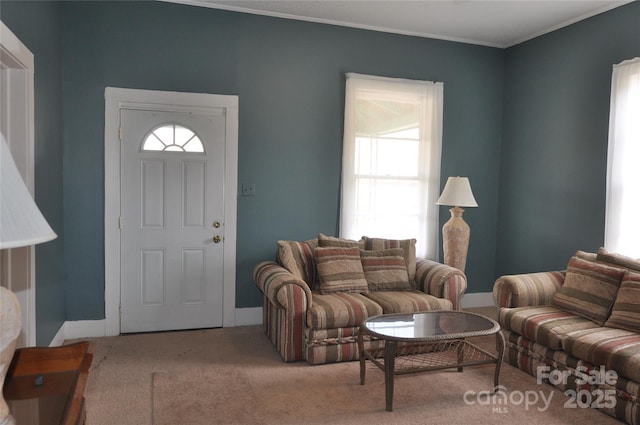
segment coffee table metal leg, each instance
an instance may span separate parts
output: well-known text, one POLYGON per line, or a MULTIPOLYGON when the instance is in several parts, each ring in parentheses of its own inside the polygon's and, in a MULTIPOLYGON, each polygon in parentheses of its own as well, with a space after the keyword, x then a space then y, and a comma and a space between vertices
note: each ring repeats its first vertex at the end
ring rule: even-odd
POLYGON ((385 344, 384 363, 385 369, 385 382, 386 404, 386 411, 392 411, 394 387, 394 377, 395 361, 396 349, 397 343, 393 341, 386 341, 385 344))
POLYGON ((498 390, 499 384, 499 377, 503 360, 505 348, 505 341, 504 336, 501 330, 496 333, 497 347, 498 352, 497 355, 497 360, 494 378, 494 392, 498 390))
POLYGON ((360 381, 361 385, 365 385, 366 365, 365 360, 364 345, 363 330, 361 329, 359 330, 358 339, 359 360, 360 364, 360 381))
MULTIPOLYGON (((464 340, 460 340, 462 341, 458 341, 458 344, 456 348, 457 356, 457 360, 458 364, 462 363, 464 360, 464 344, 465 344, 464 340)), ((457 368, 458 372, 462 372, 463 371, 463 367, 459 367, 457 368)))

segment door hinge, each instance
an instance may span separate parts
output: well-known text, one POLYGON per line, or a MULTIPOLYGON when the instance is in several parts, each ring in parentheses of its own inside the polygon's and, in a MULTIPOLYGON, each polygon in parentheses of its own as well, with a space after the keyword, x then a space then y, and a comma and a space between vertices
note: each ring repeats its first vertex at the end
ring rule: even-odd
POLYGON ((120 215, 118 218, 118 229, 122 229, 122 218, 120 215))
POLYGON ((118 129, 118 137, 121 142, 122 142, 122 129, 120 126, 118 129))

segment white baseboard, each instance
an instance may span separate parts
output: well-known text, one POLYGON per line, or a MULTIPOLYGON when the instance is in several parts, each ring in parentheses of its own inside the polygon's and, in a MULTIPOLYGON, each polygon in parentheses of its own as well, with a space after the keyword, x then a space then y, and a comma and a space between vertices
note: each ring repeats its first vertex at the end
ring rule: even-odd
MULTIPOLYGON (((106 319, 100 320, 65 321, 50 343, 51 347, 63 345, 64 341, 66 340, 107 336, 106 329, 106 319)), ((262 307, 246 308, 235 309, 235 326, 257 325, 262 324, 262 307)))
POLYGON ((241 308, 235 310, 235 326, 261 325, 263 321, 263 307, 256 307, 254 308, 241 308))
MULTIPOLYGON (((235 326, 261 325, 263 321, 263 307, 256 307, 254 308, 246 308, 236 309, 235 316, 235 326)), ((494 306, 493 297, 492 292, 486 292, 482 293, 475 293, 465 294, 462 298, 462 307, 466 308, 487 307, 494 306)))
POLYGON ((472 293, 464 294, 462 298, 462 308, 468 308, 483 307, 494 306, 493 296, 492 292, 485 292, 481 293, 472 293))
POLYGON ((63 344, 65 340, 64 331, 66 322, 62 324, 62 325, 52 340, 49 345, 49 347, 55 347, 63 345, 63 344))
POLYGON ((106 319, 100 320, 69 321, 63 322, 63 324, 51 342, 49 346, 59 346, 63 344, 65 340, 95 337, 101 337, 106 336, 106 319))
MULTIPOLYGON (((51 342, 49 346, 60 346, 66 340, 106 336, 106 319, 99 320, 65 321, 51 342)), ((253 308, 243 308, 235 309, 235 326, 241 326, 258 325, 262 324, 263 318, 263 307, 255 307, 253 308)), ((462 308, 468 308, 493 306, 493 296, 490 291, 485 293, 477 293, 465 294, 462 299, 462 308)))
POLYGON ((106 336, 106 320, 96 320, 74 321, 65 322, 65 333, 66 339, 73 339, 95 337, 101 337, 106 336))

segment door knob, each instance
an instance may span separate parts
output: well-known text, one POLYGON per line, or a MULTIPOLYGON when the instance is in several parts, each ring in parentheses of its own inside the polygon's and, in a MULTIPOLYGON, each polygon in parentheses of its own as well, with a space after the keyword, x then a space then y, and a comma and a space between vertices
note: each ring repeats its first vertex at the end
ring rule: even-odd
POLYGON ((221 225, 222 224, 218 221, 214 221, 212 225, 213 225, 214 228, 219 228, 221 225))
POLYGON ((220 243, 222 239, 219 235, 215 235, 213 238, 213 242, 217 244, 218 243, 220 243))

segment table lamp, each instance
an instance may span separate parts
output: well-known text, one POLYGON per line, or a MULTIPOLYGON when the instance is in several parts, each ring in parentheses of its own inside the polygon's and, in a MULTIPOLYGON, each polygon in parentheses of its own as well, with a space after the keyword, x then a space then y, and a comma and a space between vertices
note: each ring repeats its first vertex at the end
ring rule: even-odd
POLYGON ((452 266, 462 271, 465 269, 470 233, 470 226, 463 220, 462 216, 464 211, 461 207, 477 207, 478 205, 473 195, 468 177, 449 177, 442 193, 436 204, 440 205, 453 206, 450 210, 451 217, 444 225, 442 229, 443 241, 444 260, 445 264, 452 266))
MULTIPOLYGON (((36 205, 25 184, 12 157, 4 136, 0 133, 0 249, 6 249, 29 246, 54 239, 56 235, 50 227, 36 205)), ((21 327, 20 316, 20 307, 16 296, 7 288, 0 286, 0 385, 0 425, 16 424, 10 414, 8 406, 2 394, 2 388, 8 368, 12 360, 21 327)))

